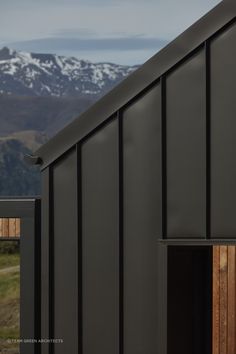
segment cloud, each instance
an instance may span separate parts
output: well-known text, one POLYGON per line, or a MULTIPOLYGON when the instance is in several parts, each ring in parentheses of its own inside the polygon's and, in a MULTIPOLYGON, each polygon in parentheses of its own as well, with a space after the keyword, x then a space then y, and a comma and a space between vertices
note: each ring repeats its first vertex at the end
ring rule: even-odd
POLYGON ((55 36, 60 37, 80 37, 87 36, 94 37, 92 33, 85 33, 87 27, 90 31, 98 33, 99 36, 105 37, 108 32, 119 32, 123 31, 133 35, 140 31, 144 33, 149 37, 155 37, 164 38, 170 40, 180 33, 214 5, 218 0, 150 0, 143 1, 139 0, 51 0, 12 0, 0 1, 0 22, 1 38, 8 38, 8 42, 22 41, 55 36), (84 33, 80 33, 78 28, 85 29, 84 33), (66 35, 64 28, 68 28, 68 32, 66 35))
POLYGON ((60 29, 56 31, 52 34, 54 36, 52 37, 67 38, 74 38, 79 37, 81 38, 94 37, 97 35, 96 31, 93 30, 88 28, 67 28, 65 29, 60 29))
POLYGON ((135 59, 134 63, 141 62, 148 56, 154 53, 175 37, 220 1, 218 0, 101 0, 11 0, 0 1, 0 20, 1 44, 7 45, 13 48, 27 51, 56 53, 64 55, 71 54, 81 57, 81 51, 85 59, 97 58, 104 61, 119 58, 128 62, 135 59), (144 33, 142 37, 139 32, 144 33))
POLYGON ((130 36, 132 37, 108 38, 75 38, 59 37, 45 38, 26 41, 22 41, 10 43, 6 44, 11 48, 21 50, 37 52, 49 52, 72 51, 103 51, 110 50, 115 51, 146 50, 155 49, 157 50, 164 46, 167 42, 167 41, 157 38, 152 38, 137 36, 130 36))

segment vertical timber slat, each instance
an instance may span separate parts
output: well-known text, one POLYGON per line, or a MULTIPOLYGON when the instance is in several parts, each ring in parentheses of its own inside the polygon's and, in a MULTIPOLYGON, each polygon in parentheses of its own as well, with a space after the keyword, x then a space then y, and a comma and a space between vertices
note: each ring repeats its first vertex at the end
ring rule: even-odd
POLYGON ((213 354, 235 354, 236 346, 235 331, 236 333, 236 297, 235 299, 236 291, 236 246, 214 246, 213 251, 213 321, 212 342, 213 354))
POLYGON ((8 218, 4 218, 3 221, 3 237, 9 237, 9 220, 8 218))
POLYGON ((213 344, 212 346, 213 350, 213 354, 220 354, 219 348, 220 328, 219 324, 220 318, 219 308, 220 296, 219 288, 220 284, 219 264, 220 260, 220 246, 217 246, 213 247, 213 317, 212 324, 213 344))
POLYGON ((4 236, 3 235, 3 220, 4 219, 0 218, 0 237, 4 236))
POLYGON ((19 238, 20 236, 20 218, 11 217, 7 218, 7 217, 5 218, 0 218, 0 237, 4 238, 8 237, 13 238, 19 238))
POLYGON ((11 237, 15 237, 16 235, 16 219, 14 218, 9 218, 9 236, 11 237))
POLYGON ((228 285, 227 278, 227 260, 228 262, 227 255, 228 251, 227 246, 221 246, 220 249, 220 354, 227 354, 227 309, 227 289, 228 291, 227 286, 228 285))
POLYGON ((235 354, 235 329, 236 331, 235 324, 235 300, 236 302, 235 295, 235 248, 235 246, 228 247, 228 353, 226 354, 235 354))
POLYGON ((16 218, 16 228, 15 235, 16 237, 20 237, 20 225, 21 219, 20 218, 16 218))

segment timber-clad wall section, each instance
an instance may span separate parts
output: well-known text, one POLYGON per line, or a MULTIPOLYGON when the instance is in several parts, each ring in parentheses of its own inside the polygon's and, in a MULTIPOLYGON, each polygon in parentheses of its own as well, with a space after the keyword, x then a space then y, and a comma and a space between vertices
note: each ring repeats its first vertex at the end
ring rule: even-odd
POLYGON ((0 218, 0 238, 19 238, 20 236, 20 218, 0 218))
POLYGON ((236 350, 236 295, 236 246, 213 246, 213 322, 213 354, 235 354, 236 350))

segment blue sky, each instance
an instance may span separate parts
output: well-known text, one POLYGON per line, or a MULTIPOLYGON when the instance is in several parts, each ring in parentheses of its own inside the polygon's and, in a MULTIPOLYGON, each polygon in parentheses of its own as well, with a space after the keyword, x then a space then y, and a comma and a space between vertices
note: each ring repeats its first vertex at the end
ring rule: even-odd
POLYGON ((91 60, 95 62, 107 61, 130 65, 143 63, 195 21, 217 4, 220 0, 6 0, 0 0, 0 46, 6 45, 14 49, 37 52, 57 53, 63 55, 69 55, 91 60))

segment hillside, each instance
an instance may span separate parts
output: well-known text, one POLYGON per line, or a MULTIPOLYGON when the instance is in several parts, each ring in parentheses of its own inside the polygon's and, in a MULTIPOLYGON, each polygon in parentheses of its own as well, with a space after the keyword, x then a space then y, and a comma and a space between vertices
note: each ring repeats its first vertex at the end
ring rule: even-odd
POLYGON ((14 136, 5 137, 0 139, 0 195, 5 196, 13 196, 36 195, 40 195, 40 183, 39 168, 30 166, 24 161, 24 156, 31 153, 34 149, 34 147, 39 146, 39 142, 44 142, 44 135, 41 136, 36 133, 31 133, 28 137, 14 136))
POLYGON ((36 97, 20 96, 2 94, 0 97, 0 136, 7 136, 10 134, 20 131, 30 130, 44 133, 49 137, 54 135, 67 124, 77 117, 95 102, 91 97, 69 98, 71 97, 36 97))

